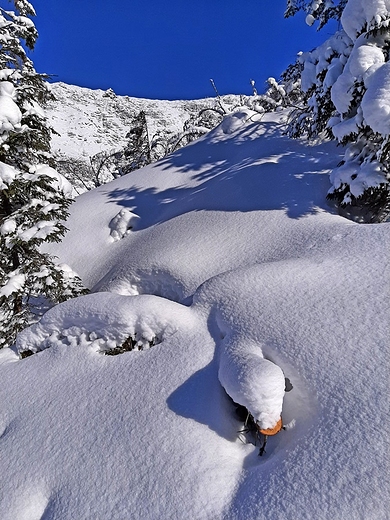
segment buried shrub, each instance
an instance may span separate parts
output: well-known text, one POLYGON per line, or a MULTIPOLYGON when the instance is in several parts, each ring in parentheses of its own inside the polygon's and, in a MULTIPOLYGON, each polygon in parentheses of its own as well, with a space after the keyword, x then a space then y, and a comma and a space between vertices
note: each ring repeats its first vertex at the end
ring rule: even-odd
MULTIPOLYGON (((162 340, 156 336, 153 337, 149 340, 143 337, 139 339, 137 338, 137 334, 128 336, 120 345, 106 348, 102 345, 103 340, 96 338, 94 333, 89 335, 89 339, 86 340, 86 335, 82 334, 78 342, 79 346, 85 343, 90 346, 93 346, 94 342, 98 340, 99 347, 98 352, 105 355, 114 356, 135 350, 136 351, 141 351, 146 350, 162 342, 162 340)), ((44 346, 43 348, 31 350, 32 349, 24 349, 19 351, 20 359, 24 359, 30 356, 53 346, 49 344, 44 346)), ((66 341, 67 346, 76 346, 75 342, 66 341)), ((66 338, 62 336, 62 340, 66 340, 66 338)))
POLYGON ((135 350, 138 351, 146 350, 162 342, 156 336, 149 340, 142 337, 139 341, 135 335, 134 337, 130 336, 120 345, 110 349, 101 351, 106 355, 112 356, 135 350))

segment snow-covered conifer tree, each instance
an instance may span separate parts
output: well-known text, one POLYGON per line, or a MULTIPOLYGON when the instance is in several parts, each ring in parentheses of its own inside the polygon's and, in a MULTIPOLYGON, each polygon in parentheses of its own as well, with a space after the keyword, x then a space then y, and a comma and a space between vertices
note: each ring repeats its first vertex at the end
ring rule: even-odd
POLYGON ((18 332, 29 323, 34 312, 33 300, 42 297, 57 303, 83 291, 81 281, 69 267, 55 263, 53 258, 40 250, 42 242, 60 241, 66 230, 61 221, 67 217, 71 198, 71 186, 51 167, 50 148, 51 129, 47 125, 41 105, 50 94, 44 76, 36 72, 32 62, 26 54, 25 47, 33 49, 37 36, 37 31, 30 17, 36 15, 32 6, 27 0, 14 0, 14 10, 8 10, 0 4, 0 347, 12 344, 18 332))
POLYGON ((143 167, 151 163, 152 161, 147 121, 145 112, 142 110, 132 118, 130 125, 130 129, 126 136, 128 140, 126 147, 117 157, 117 164, 120 171, 120 175, 122 175, 143 167))
POLYGON ((287 0, 287 8, 285 14, 286 17, 292 16, 302 9, 307 12, 306 21, 307 25, 312 25, 317 19, 319 22, 319 29, 323 27, 331 18, 339 20, 346 4, 348 0, 287 0))
POLYGON ((389 60, 390 46, 390 0, 355 0, 341 1, 336 5, 330 1, 317 0, 309 2, 289 0, 287 15, 305 7, 308 13, 307 21, 310 25, 318 18, 321 26, 331 17, 340 18, 342 29, 313 51, 304 53, 298 58, 302 66, 301 85, 305 95, 305 105, 294 114, 290 130, 293 135, 307 134, 317 135, 324 131, 333 136, 346 147, 343 163, 331 173, 332 187, 329 192, 329 198, 336 200, 350 216, 366 222, 379 222, 387 219, 390 213, 389 181, 390 181, 390 68, 389 60))

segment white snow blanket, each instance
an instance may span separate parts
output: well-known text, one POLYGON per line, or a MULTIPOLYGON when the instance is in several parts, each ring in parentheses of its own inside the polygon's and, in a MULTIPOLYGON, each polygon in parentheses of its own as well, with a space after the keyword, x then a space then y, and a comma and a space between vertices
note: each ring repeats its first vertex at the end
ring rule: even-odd
POLYGON ((283 114, 265 117, 261 122, 247 113, 233 116, 204 138, 161 161, 77 198, 66 226, 70 229, 63 243, 50 245, 50 251, 78 271, 94 293, 52 308, 39 323, 19 335, 16 349, 0 350, 0 475, 0 516, 3 520, 174 519, 282 520, 287 519, 387 519, 390 504, 388 410, 389 316, 388 312, 390 224, 359 225, 339 217, 325 203, 330 171, 339 161, 341 151, 330 144, 310 145, 282 136, 283 114), (259 458, 258 447, 241 442, 238 432, 243 427, 227 394, 250 409, 261 424, 271 424, 281 413, 286 429, 269 439, 265 454, 259 458), (112 356, 103 355, 106 349, 122 344, 131 335, 147 344, 156 336, 160 342, 153 347, 112 356), (112 240, 112 221, 123 209, 139 216, 135 229, 116 227, 122 240, 112 240), (294 388, 284 395, 284 377, 288 377, 294 388), (17 351, 37 352, 20 360, 17 351))

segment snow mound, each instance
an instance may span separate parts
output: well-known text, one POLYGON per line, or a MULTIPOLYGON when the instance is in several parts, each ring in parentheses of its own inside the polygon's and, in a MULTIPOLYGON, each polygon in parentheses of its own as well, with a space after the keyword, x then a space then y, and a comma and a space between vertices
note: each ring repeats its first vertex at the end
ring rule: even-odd
POLYGON ((142 294, 151 294, 165 298, 180 303, 185 299, 185 288, 180 280, 176 279, 168 270, 156 269, 138 268, 129 272, 127 269, 118 269, 114 268, 94 287, 94 291, 108 291, 123 295, 134 296, 142 294))
POLYGON ((179 327, 185 323, 191 322, 191 316, 188 309, 172 302, 153 296, 144 296, 137 298, 123 296, 110 293, 98 293, 80 297, 60 304, 48 311, 43 317, 40 322, 22 332, 17 338, 16 347, 20 354, 26 351, 35 353, 51 347, 66 346, 75 346, 90 347, 97 351, 109 351, 122 345, 130 337, 138 341, 139 351, 146 347, 157 339, 160 343, 176 332, 179 327))
POLYGON ((239 129, 242 128, 245 123, 249 120, 251 116, 256 115, 256 112, 243 108, 226 116, 220 125, 219 124, 220 129, 224 134, 228 135, 233 133, 239 129))

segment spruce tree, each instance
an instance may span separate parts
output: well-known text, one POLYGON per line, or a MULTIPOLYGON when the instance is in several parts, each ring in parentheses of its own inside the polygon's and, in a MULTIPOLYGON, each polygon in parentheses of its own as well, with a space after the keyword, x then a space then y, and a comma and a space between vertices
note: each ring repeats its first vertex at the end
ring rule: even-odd
POLYGON ((287 0, 287 7, 284 15, 287 17, 295 15, 300 10, 307 12, 306 23, 311 26, 316 20, 319 22, 318 29, 320 29, 331 19, 339 20, 346 4, 347 0, 291 0, 287 0))
POLYGON ((330 175, 332 185, 327 197, 335 200, 344 214, 362 222, 380 222, 388 219, 390 214, 390 194, 389 190, 390 176, 390 125, 389 121, 390 107, 390 63, 390 13, 387 2, 375 0, 350 0, 337 2, 318 0, 307 2, 299 0, 288 0, 287 16, 301 9, 307 9, 307 22, 311 25, 318 18, 320 28, 332 17, 340 20, 342 29, 311 52, 302 53, 298 60, 302 68, 301 85, 304 94, 300 108, 293 114, 290 132, 294 137, 306 133, 310 137, 322 134, 337 139, 345 148, 344 160, 330 175))
POLYGON ((67 230, 61 222, 68 216, 68 209, 72 201, 70 191, 57 172, 51 167, 50 144, 51 130, 48 125, 41 106, 50 95, 45 76, 37 73, 25 49, 33 49, 38 35, 31 18, 35 13, 31 3, 25 0, 14 0, 14 11, 0 7, 0 347, 12 344, 18 332, 34 320, 34 302, 44 299, 56 303, 84 292, 81 281, 69 267, 55 263, 55 259, 39 248, 45 242, 60 241, 67 230))
POLYGON ((145 112, 142 110, 131 119, 130 124, 130 129, 126 136, 128 140, 126 146, 121 155, 120 160, 118 160, 118 166, 121 171, 119 175, 122 175, 143 167, 151 163, 152 162, 148 128, 145 112))

